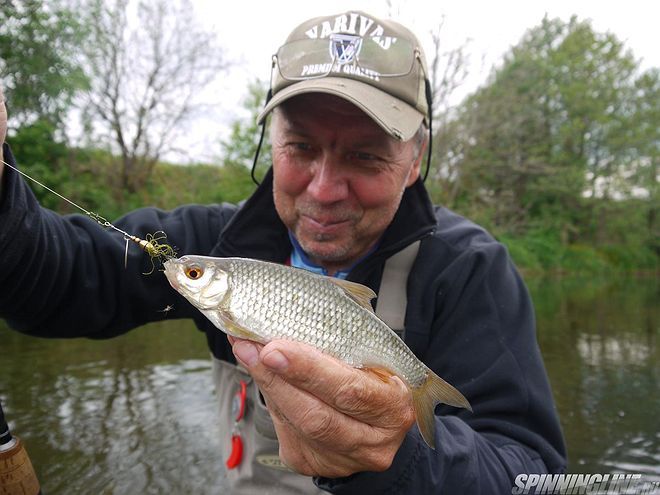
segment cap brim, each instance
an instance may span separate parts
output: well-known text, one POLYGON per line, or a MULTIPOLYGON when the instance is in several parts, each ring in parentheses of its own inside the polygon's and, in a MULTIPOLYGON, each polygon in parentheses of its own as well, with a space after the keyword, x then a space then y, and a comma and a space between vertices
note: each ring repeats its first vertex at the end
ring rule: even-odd
POLYGON ((295 96, 308 93, 319 92, 333 95, 343 98, 358 107, 368 115, 389 134, 398 140, 407 141, 414 136, 425 117, 423 113, 406 103, 368 84, 343 77, 326 77, 315 79, 311 79, 298 82, 281 90, 275 95, 258 116, 258 123, 261 123, 274 108, 285 101, 295 96))

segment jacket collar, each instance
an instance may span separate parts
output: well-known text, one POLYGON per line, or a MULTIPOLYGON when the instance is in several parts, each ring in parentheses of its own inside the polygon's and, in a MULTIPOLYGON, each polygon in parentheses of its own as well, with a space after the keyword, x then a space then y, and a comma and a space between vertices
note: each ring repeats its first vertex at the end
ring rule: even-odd
MULTIPOLYGON (((224 228, 212 253, 215 256, 229 257, 234 256, 247 257, 283 263, 291 253, 292 247, 287 229, 276 212, 272 193, 273 179, 271 167, 258 188, 241 206, 224 228)), ((432 231, 435 224, 434 210, 425 187, 420 178, 413 185, 404 191, 401 204, 392 222, 383 235, 378 248, 370 257, 388 256, 432 231)))

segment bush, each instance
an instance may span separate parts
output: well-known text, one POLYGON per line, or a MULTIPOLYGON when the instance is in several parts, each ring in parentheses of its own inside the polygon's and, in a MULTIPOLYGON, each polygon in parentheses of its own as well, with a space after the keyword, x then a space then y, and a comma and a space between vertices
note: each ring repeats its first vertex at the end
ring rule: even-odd
POLYGON ((532 271, 534 272, 543 270, 541 264, 533 251, 529 249, 525 239, 510 238, 502 235, 499 239, 507 248, 510 256, 518 268, 525 271, 532 271))
POLYGON ((559 261, 558 269, 575 274, 597 274, 609 271, 618 268, 613 265, 609 264, 604 256, 593 247, 579 244, 577 245, 570 245, 563 248, 559 261))

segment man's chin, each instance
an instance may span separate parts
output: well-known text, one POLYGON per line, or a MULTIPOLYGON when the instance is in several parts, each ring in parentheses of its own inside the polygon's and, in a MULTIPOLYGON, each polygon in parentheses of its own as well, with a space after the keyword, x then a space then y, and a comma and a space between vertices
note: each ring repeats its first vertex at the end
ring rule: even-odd
POLYGON ((330 239, 317 239, 301 238, 297 236, 297 239, 308 258, 314 262, 320 265, 327 263, 331 263, 333 264, 340 263, 346 260, 348 253, 348 249, 339 245, 334 241, 330 239))

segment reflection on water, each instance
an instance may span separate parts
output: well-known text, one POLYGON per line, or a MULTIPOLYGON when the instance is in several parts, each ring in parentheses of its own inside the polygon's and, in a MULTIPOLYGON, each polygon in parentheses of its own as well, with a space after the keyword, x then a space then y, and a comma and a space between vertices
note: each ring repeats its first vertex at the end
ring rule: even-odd
POLYGON ((112 341, 64 340, 55 341, 31 339, 0 328, 0 336, 7 345, 7 354, 3 352, 0 397, 12 430, 24 439, 45 493, 49 495, 62 494, 222 493, 224 485, 223 461, 213 395, 209 356, 204 337, 187 322, 173 321, 149 326, 112 341))
MULTIPOLYGON (((0 397, 13 430, 24 439, 46 494, 224 493, 223 457, 227 447, 219 444, 208 352, 204 337, 187 322, 172 321, 155 324, 108 341, 32 339, 7 330, 0 321, 1 350, 0 397)), ((658 339, 660 316, 657 279, 600 282, 531 280, 530 285, 537 309, 539 343, 550 375, 569 450, 571 473, 629 472, 646 474, 648 479, 660 480, 659 385, 660 380, 658 339)))
POLYGON ((660 323, 659 284, 657 279, 628 279, 598 283, 574 279, 561 282, 534 281, 531 287, 537 310, 539 342, 552 384, 569 451, 569 471, 579 473, 605 473, 612 472, 645 473, 647 479, 660 480, 660 437, 658 417, 660 413, 660 349, 658 342, 660 323))
POLYGON ((587 366, 613 366, 615 365, 624 366, 630 363, 639 363, 649 360, 652 350, 646 343, 631 341, 626 341, 619 338, 611 337, 604 337, 601 335, 581 335, 578 340, 577 345, 577 349, 581 359, 587 366))

